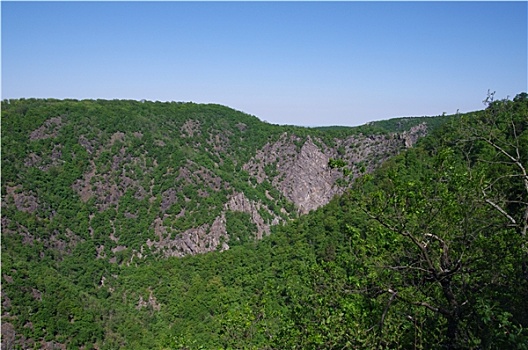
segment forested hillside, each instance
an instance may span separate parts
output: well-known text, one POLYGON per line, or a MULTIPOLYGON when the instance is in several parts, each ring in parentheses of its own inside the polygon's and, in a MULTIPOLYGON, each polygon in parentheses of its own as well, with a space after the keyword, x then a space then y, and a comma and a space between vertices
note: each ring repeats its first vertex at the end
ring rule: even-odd
POLYGON ((353 128, 306 128, 271 125, 245 114, 219 105, 125 101, 15 100, 2 102, 2 346, 6 348, 163 349, 286 349, 528 348, 528 241, 528 96, 524 92, 511 101, 493 101, 491 95, 484 111, 442 118, 401 119, 353 128))
POLYGON ((83 101, 33 100, 5 100, 2 107, 2 186, 6 216, 11 226, 21 227, 26 240, 36 240, 45 245, 63 245, 60 254, 87 240, 97 244, 98 254, 118 263, 148 254, 158 253, 168 256, 181 256, 228 248, 235 244, 268 234, 271 226, 288 220, 325 204, 336 194, 342 193, 360 173, 371 171, 384 160, 411 145, 426 132, 426 121, 406 131, 392 132, 371 126, 325 130, 269 125, 252 116, 218 105, 125 101, 83 101))

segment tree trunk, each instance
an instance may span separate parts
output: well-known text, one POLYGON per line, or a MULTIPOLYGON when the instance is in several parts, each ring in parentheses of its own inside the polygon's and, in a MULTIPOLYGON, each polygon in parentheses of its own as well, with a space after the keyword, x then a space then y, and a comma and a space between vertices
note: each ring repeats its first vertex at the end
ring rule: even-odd
POLYGON ((459 349, 459 343, 458 339, 460 315, 460 311, 458 303, 452 290, 451 281, 451 277, 444 279, 440 281, 443 291, 444 296, 448 303, 448 311, 445 315, 447 322, 447 327, 445 343, 444 347, 450 350, 455 349, 459 349))
POLYGON ((447 330, 445 344, 445 348, 451 350, 455 349, 459 349, 458 335, 459 319, 457 312, 447 317, 447 330))

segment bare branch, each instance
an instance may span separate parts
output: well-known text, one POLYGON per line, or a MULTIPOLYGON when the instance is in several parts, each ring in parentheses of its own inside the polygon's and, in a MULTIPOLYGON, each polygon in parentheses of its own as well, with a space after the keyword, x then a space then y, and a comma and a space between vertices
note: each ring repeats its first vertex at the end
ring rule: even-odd
POLYGON ((397 293, 391 289, 386 290, 391 294, 390 298, 389 299, 381 317, 379 326, 380 332, 380 337, 378 343, 378 348, 381 348, 381 344, 383 337, 383 327, 385 319, 386 316, 390 306, 397 295, 397 293))
POLYGON ((443 247, 447 248, 447 246, 444 240, 443 240, 439 237, 436 235, 428 233, 424 234, 424 236, 433 238, 437 240, 442 243, 443 247))
MULTIPOLYGON (((520 161, 520 157, 516 158, 511 155, 505 150, 494 142, 493 143, 490 139, 482 138, 485 141, 490 145, 496 149, 508 158, 521 170, 522 176, 523 178, 524 176, 524 183, 527 194, 528 194, 528 174, 525 168, 521 162, 520 161)), ((516 146, 517 152, 518 154, 518 149, 516 146)))
POLYGON ((526 237, 526 234, 528 230, 528 206, 526 206, 524 216, 524 223, 521 232, 522 237, 526 237))
POLYGON ((432 262, 432 261, 427 250, 426 246, 418 241, 413 235, 408 232, 402 232, 401 234, 410 238, 413 243, 420 249, 429 267, 434 274, 436 274, 436 268, 432 262))
POLYGON ((378 216, 374 215, 367 210, 363 209, 364 212, 372 219, 376 221, 386 228, 392 231, 400 234, 405 237, 409 237, 410 239, 420 250, 429 267, 434 274, 436 274, 437 269, 434 265, 431 259, 427 250, 426 246, 417 240, 412 234, 407 231, 403 231, 392 226, 388 224, 378 216))
POLYGON ((414 302, 411 304, 424 307, 434 312, 441 312, 439 308, 434 307, 429 304, 425 302, 414 302))
MULTIPOLYGON (((485 202, 489 204, 498 211, 506 217, 513 225, 517 225, 517 223, 515 219, 511 216, 503 209, 501 207, 490 200, 489 199, 485 199, 485 202)), ((485 196, 485 193, 484 194, 485 196)))
MULTIPOLYGON (((439 313, 445 315, 449 315, 450 313, 449 311, 444 308, 440 307, 435 307, 426 302, 420 301, 410 301, 410 300, 406 298, 401 296, 400 294, 390 288, 386 291, 392 294, 391 297, 396 297, 401 300, 407 303, 412 305, 424 307, 436 313, 439 313)), ((386 305, 389 306, 390 304, 386 305)), ((387 306, 386 309, 388 308, 387 306)))
POLYGON ((382 267, 386 269, 397 270, 414 270, 427 273, 430 273, 430 270, 427 270, 423 268, 414 266, 384 266, 382 267))
POLYGON ((524 177, 524 175, 520 174, 511 174, 509 175, 503 175, 498 177, 492 182, 486 186, 487 189, 491 189, 496 183, 503 179, 508 178, 524 177))

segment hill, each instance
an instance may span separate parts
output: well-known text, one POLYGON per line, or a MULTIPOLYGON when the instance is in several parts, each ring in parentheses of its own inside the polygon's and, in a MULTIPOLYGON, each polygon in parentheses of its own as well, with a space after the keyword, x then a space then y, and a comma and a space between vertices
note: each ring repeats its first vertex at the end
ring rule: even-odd
POLYGON ((12 226, 23 227, 24 240, 39 241, 48 247, 63 245, 58 251, 70 251, 80 242, 88 241, 97 242, 98 256, 114 261, 158 253, 167 256, 179 256, 227 249, 231 245, 268 234, 272 225, 287 221, 327 203, 334 195, 342 193, 359 174, 373 170, 384 160, 413 144, 426 130, 426 124, 420 124, 410 130, 399 133, 383 132, 372 127, 322 131, 296 127, 282 127, 261 122, 255 117, 218 105, 124 101, 11 100, 2 105, 3 185, 5 216, 12 226), (340 167, 328 166, 331 159, 341 159, 340 167), (17 220, 11 214, 10 209, 22 213, 17 220))
POLYGON ((78 348, 373 348, 456 346, 464 343, 485 346, 521 344, 527 323, 520 312, 526 292, 525 210, 527 199, 522 185, 526 178, 527 98, 522 93, 513 101, 495 101, 484 111, 448 119, 414 148, 408 148, 427 131, 427 119, 398 134, 374 124, 358 128, 315 129, 269 125, 249 115, 221 106, 155 102, 26 100, 6 101, 2 104, 2 223, 3 345, 78 348))

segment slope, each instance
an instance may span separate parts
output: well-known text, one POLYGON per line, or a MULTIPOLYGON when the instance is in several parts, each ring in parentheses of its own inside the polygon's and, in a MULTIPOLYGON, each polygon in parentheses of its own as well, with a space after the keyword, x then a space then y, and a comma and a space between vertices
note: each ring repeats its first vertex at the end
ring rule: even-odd
MULTIPOLYGON (((139 348, 174 341, 176 329, 191 329, 204 344, 217 344, 218 339, 203 314, 191 308, 182 315, 167 313, 168 302, 148 279, 165 270, 179 276, 180 265, 225 258, 217 252, 228 250, 244 256, 245 248, 291 220, 329 203, 334 196, 344 193, 360 174, 371 172, 387 159, 413 144, 417 138, 427 132, 427 120, 399 133, 389 132, 374 124, 358 128, 315 129, 269 125, 252 116, 218 105, 126 101, 21 99, 2 102, 2 306, 4 345, 15 339, 18 345, 42 347, 62 344, 69 347, 139 348), (180 257, 213 251, 202 257, 164 260, 170 257, 180 257), (194 330, 194 317, 201 319, 202 331, 194 330), (171 330, 162 334, 153 329, 171 330)), ((200 277, 190 274, 175 280, 184 290, 171 287, 165 297, 176 291, 191 298, 209 283, 201 283, 200 277), (190 285, 180 280, 195 279, 190 285)), ((205 298, 202 302, 179 299, 208 313, 214 301, 205 298)), ((227 292, 234 304, 238 295, 252 295, 247 288, 227 292)), ((242 266, 244 258, 232 262, 231 266, 242 266)), ((246 278, 231 277, 235 286, 246 278)), ((182 265, 182 271, 193 272, 192 268, 182 265)))

